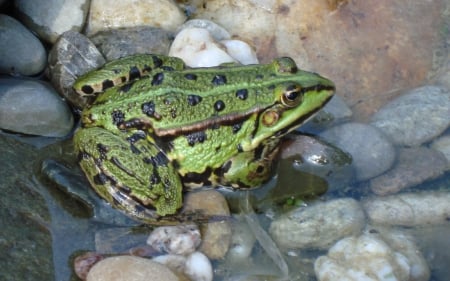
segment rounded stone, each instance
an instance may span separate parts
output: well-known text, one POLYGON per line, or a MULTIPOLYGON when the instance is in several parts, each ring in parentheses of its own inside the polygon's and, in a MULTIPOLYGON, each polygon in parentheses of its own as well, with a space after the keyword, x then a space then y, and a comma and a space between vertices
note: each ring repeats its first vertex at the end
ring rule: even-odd
POLYGON ((378 129, 369 125, 358 123, 348 123, 331 128, 323 132, 320 136, 329 142, 347 152, 350 153, 353 159, 353 165, 355 169, 356 177, 359 180, 366 180, 379 175, 388 170, 393 164, 396 158, 396 152, 394 147, 385 135, 378 129))
POLYGON ((0 73, 10 74, 33 75, 40 73, 46 66, 46 52, 40 41, 19 22, 13 18, 6 15, 0 15, 0 73))
POLYGON ((156 281, 179 281, 179 278, 170 270, 161 264, 148 259, 131 256, 119 256, 107 258, 97 263, 90 271, 87 276, 87 281, 145 281, 149 280, 156 281))
POLYGON ((39 81, 19 79, 6 79, 0 79, 0 128, 21 133, 53 137, 62 137, 68 134, 72 130, 73 124, 73 117, 66 103, 63 101, 49 84, 39 81))
POLYGON ((388 225, 396 225, 409 227, 416 226, 422 226, 443 224, 448 223, 450 216, 450 192, 446 191, 439 191, 431 192, 426 192, 404 193, 388 196, 367 198, 362 204, 365 211, 368 217, 373 224, 388 225))
POLYGON ((424 86, 413 90, 395 99, 380 109, 377 113, 372 116, 371 124, 379 129, 393 140, 397 145, 416 146, 429 141, 438 136, 450 126, 450 91, 444 88, 435 86, 424 86))
POLYGON ((37 0, 33 1, 21 0, 15 0, 14 2, 20 18, 28 27, 38 34, 38 36, 48 42, 53 43, 57 40, 60 35, 69 30, 76 31, 81 31, 89 8, 89 1, 85 0, 37 0))
POLYGON ((359 234, 365 223, 365 216, 361 207, 357 201, 351 198, 343 198, 324 202, 320 202, 296 209, 283 215, 272 222, 270 226, 269 231, 276 243, 281 247, 289 249, 313 248, 322 249, 326 249, 336 241, 350 235, 355 235, 359 234))

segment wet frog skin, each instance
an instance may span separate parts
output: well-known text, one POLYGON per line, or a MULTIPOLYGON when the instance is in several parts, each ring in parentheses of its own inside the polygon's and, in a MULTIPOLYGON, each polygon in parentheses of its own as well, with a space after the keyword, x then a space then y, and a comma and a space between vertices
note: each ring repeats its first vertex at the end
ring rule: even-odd
POLYGON ((325 105, 334 93, 334 83, 316 74, 299 70, 291 58, 277 58, 267 65, 232 66, 228 65, 208 68, 186 68, 180 59, 158 55, 135 55, 106 64, 103 68, 80 77, 73 86, 80 94, 94 97, 95 101, 83 110, 81 118, 82 126, 75 134, 74 143, 81 167, 96 192, 110 203, 138 219, 150 223, 166 224, 177 220, 180 215, 176 212, 181 208, 183 187, 190 188, 205 186, 227 186, 237 189, 257 187, 270 178, 282 137, 299 126, 325 105))

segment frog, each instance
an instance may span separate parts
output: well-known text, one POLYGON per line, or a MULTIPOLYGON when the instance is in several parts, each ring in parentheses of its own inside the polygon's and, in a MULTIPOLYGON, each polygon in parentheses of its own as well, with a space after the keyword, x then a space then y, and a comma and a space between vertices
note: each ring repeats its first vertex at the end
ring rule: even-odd
POLYGON ((316 73, 299 69, 293 59, 288 57, 277 58, 266 64, 245 65, 227 64, 214 67, 194 68, 187 67, 181 59, 163 55, 141 54, 126 57, 109 62, 102 67, 79 77, 73 85, 74 91, 92 100, 82 111, 80 118, 81 127, 74 134, 74 147, 80 166, 96 193, 113 206, 142 222, 161 225, 174 224, 193 216, 182 211, 184 193, 203 187, 226 187, 233 190, 246 190, 259 187, 273 177, 281 144, 285 136, 303 124, 328 103, 334 94, 335 86, 332 81, 316 73))

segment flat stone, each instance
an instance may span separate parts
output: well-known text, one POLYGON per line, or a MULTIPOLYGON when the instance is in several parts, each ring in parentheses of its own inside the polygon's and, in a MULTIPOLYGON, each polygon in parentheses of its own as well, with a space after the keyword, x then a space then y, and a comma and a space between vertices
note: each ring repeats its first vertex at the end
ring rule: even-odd
POLYGON ((336 126, 320 134, 325 140, 351 154, 354 166, 357 180, 366 180, 379 175, 388 170, 394 163, 396 156, 396 152, 394 147, 389 140, 381 131, 374 127, 369 125, 358 123, 348 123, 336 126))
POLYGON ((375 178, 371 179, 370 184, 370 188, 375 194, 384 195, 396 193, 402 190, 419 184, 427 180, 434 179, 444 174, 448 166, 447 160, 442 153, 435 150, 423 147, 418 147, 416 148, 412 148, 400 149, 397 162, 393 168, 387 172, 375 178))
POLYGON ((13 18, 6 15, 0 14, 0 73, 9 74, 34 75, 40 73, 46 65, 46 52, 40 41, 19 22, 13 18))
POLYGON ((450 126, 450 91, 444 88, 435 86, 424 86, 413 90, 395 99, 384 106, 375 114, 371 117, 371 124, 379 129, 393 140, 395 144, 409 146, 416 146, 429 141, 438 136, 450 126))
POLYGON ((62 137, 68 134, 72 130, 74 121, 72 114, 67 104, 63 101, 49 84, 39 81, 19 79, 11 79, 5 78, 0 80, 0 128, 21 133, 53 137, 62 137))
POLYGON ((85 0, 37 0, 33 1, 21 0, 16 0, 14 3, 17 10, 22 21, 41 38, 48 42, 53 43, 57 40, 60 35, 69 30, 76 31, 81 31, 89 8, 89 1, 85 0))

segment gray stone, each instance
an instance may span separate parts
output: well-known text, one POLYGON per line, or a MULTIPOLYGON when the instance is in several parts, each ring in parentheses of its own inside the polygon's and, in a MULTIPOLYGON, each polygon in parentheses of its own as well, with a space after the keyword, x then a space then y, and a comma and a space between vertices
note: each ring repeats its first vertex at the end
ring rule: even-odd
POLYGON ((323 132, 320 136, 324 138, 325 140, 350 153, 352 157, 357 179, 360 180, 366 180, 381 174, 390 168, 394 163, 396 156, 395 148, 386 137, 385 135, 376 128, 369 125, 358 123, 348 123, 331 128, 323 132))
POLYGON ((18 21, 6 15, 0 15, 0 73, 27 75, 35 75, 42 71, 46 65, 46 52, 41 42, 18 21))
POLYGON ((395 99, 380 109, 377 113, 372 116, 371 124, 378 128, 391 138, 396 144, 408 146, 416 146, 429 141, 438 136, 450 126, 450 91, 444 88, 435 86, 424 86, 413 90, 395 99))
POLYGON ((375 178, 371 179, 370 184, 370 188, 375 194, 382 195, 392 194, 404 189, 417 185, 427 180, 434 179, 444 174, 448 166, 447 160, 441 152, 424 147, 416 147, 414 148, 405 148, 400 150, 397 162, 393 168, 387 172, 375 178))
POLYGON ((372 224, 407 226, 405 227, 437 225, 442 224, 447 224, 450 217, 450 191, 435 191, 433 192, 420 192, 402 193, 394 195, 382 197, 375 197, 368 198, 362 203, 365 211, 372 224))
POLYGON ((269 231, 273 238, 280 247, 289 249, 310 248, 326 249, 338 240, 350 235, 358 235, 364 226, 365 220, 365 215, 359 203, 355 200, 351 198, 343 198, 324 202, 320 202, 299 208, 281 216, 272 222, 269 231))
POLYGON ((432 142, 431 147, 435 150, 440 151, 446 158, 448 163, 447 170, 450 170, 450 134, 446 134, 448 135, 444 135, 438 138, 432 142))
POLYGON ((81 31, 88 11, 90 1, 86 0, 37 0, 33 1, 21 0, 15 0, 15 5, 21 19, 30 29, 37 33, 39 37, 50 43, 54 43, 61 34, 68 30, 81 31))
POLYGON ((98 48, 108 61, 120 58, 128 55, 149 53, 160 54, 167 54, 169 51, 170 42, 171 42, 170 38, 173 37, 173 33, 160 28, 150 27, 132 27, 128 28, 117 29, 99 32, 90 38, 92 41, 98 48))
POLYGON ((97 68, 104 64, 105 60, 102 55, 90 40, 80 33, 73 31, 68 31, 63 33, 54 45, 49 54, 49 75, 52 83, 58 92, 74 105, 79 108, 83 108, 89 101, 89 99, 80 95, 74 91, 72 87, 76 79, 83 74, 89 71, 97 68))
POLYGON ((73 126, 73 117, 67 105, 47 83, 32 80, 14 79, 5 78, 0 80, 0 128, 21 133, 54 137, 61 137, 67 135, 71 130, 73 126))

